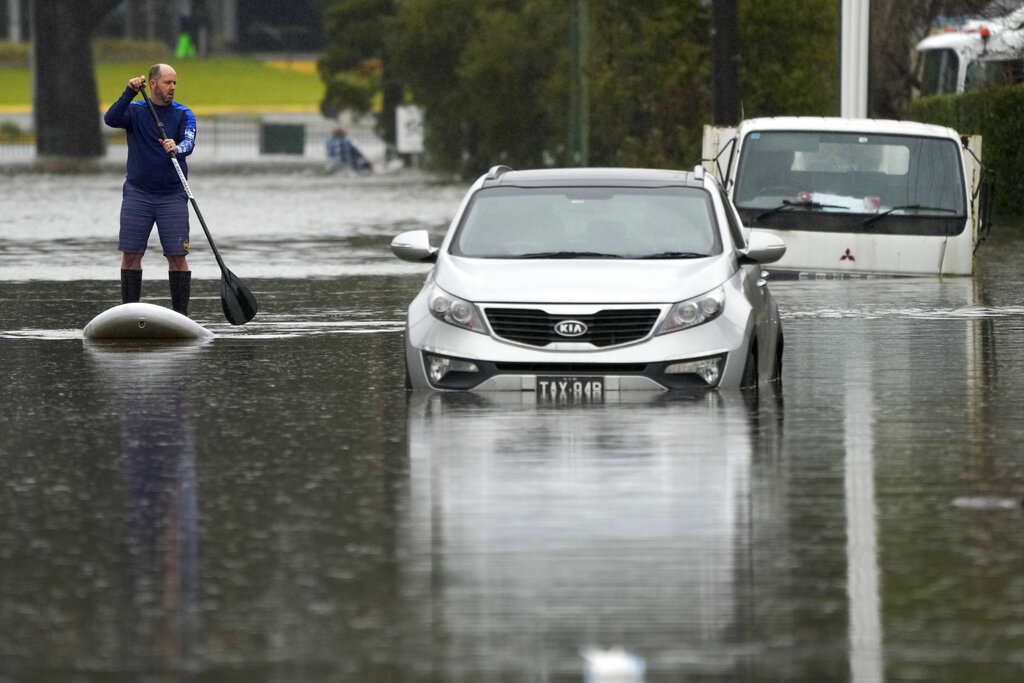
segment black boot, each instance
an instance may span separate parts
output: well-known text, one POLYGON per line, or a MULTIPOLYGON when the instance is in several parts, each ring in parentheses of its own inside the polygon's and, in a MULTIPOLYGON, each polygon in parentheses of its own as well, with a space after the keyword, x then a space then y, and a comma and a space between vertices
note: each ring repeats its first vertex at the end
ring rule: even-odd
POLYGON ((190 289, 191 271, 169 271, 169 279, 172 307, 174 311, 186 316, 188 315, 188 308, 190 297, 190 289))
POLYGON ((126 303, 139 302, 141 295, 142 270, 131 270, 121 269, 121 287, 122 303, 126 303))

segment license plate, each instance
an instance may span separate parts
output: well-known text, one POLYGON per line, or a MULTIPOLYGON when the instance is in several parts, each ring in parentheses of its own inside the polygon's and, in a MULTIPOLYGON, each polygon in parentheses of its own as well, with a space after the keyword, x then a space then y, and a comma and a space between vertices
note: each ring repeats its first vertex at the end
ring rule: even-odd
POLYGON ((539 376, 536 380, 536 391, 538 398, 551 401, 598 401, 603 400, 604 392, 604 379, 600 377, 551 376, 539 376))

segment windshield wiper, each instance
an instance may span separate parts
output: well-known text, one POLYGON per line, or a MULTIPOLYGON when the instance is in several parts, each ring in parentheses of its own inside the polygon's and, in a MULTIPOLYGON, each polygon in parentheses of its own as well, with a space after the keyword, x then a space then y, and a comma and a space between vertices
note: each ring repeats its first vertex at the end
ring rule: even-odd
POLYGON ((524 254, 516 257, 523 259, 564 259, 587 258, 598 258, 613 259, 624 258, 620 255, 595 252, 569 251, 551 251, 549 252, 541 252, 524 254))
POLYGON ((810 209, 835 208, 840 209, 847 209, 847 207, 840 205, 825 204, 810 200, 801 200, 795 201, 787 200, 783 200, 781 204, 773 208, 767 210, 759 214, 754 219, 754 223, 767 216, 792 207, 810 209))
POLYGON ((663 252, 642 256, 636 258, 643 259, 680 259, 703 258, 709 255, 704 253, 672 251, 663 252))
POLYGON ((910 204, 893 207, 866 219, 861 224, 867 225, 883 218, 896 211, 905 210, 917 210, 936 211, 950 213, 958 213, 957 210, 941 207, 935 207, 917 204, 910 204))

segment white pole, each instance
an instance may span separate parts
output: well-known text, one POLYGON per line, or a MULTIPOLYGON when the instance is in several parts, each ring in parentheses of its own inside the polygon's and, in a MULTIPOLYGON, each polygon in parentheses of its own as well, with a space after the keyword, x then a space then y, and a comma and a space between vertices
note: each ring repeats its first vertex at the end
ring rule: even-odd
POLYGON ((841 31, 841 92, 840 115, 846 118, 862 118, 867 116, 868 59, 869 17, 869 0, 842 0, 841 31))
POLYGON ((147 40, 154 40, 156 35, 156 20, 154 15, 155 9, 155 5, 154 0, 146 0, 145 4, 146 26, 146 36, 147 40))
POLYGON ((21 42, 21 15, 20 10, 21 0, 7 0, 8 10, 8 28, 9 40, 12 42, 21 42))
POLYGON ((237 0, 224 0, 222 4, 222 37, 224 42, 233 48, 238 38, 237 25, 237 0))

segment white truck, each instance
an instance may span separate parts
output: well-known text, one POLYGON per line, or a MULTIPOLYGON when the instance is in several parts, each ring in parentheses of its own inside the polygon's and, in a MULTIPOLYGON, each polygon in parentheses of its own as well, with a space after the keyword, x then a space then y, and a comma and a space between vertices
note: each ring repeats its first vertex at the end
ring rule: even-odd
POLYGON ((1004 16, 990 19, 981 18, 968 20, 959 26, 951 26, 920 41, 915 48, 920 56, 917 75, 918 85, 916 95, 925 96, 960 93, 1024 82, 1024 5, 1004 16))
POLYGON ((981 162, 981 137, 962 137, 951 128, 906 121, 817 117, 770 117, 745 120, 737 128, 705 126, 702 157, 705 168, 716 174, 747 228, 767 231, 785 240, 787 253, 768 270, 799 277, 972 275, 976 247, 988 229, 992 186, 981 162))

